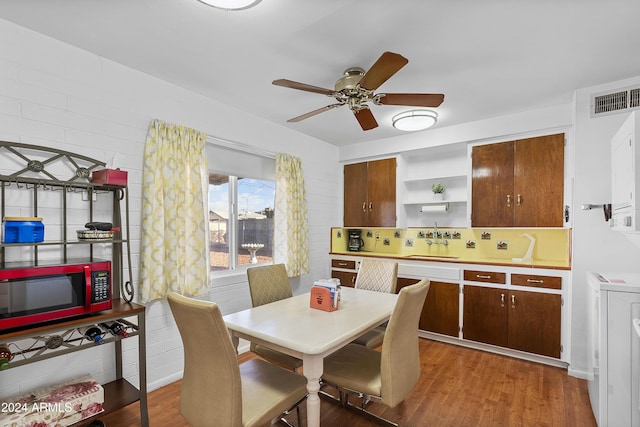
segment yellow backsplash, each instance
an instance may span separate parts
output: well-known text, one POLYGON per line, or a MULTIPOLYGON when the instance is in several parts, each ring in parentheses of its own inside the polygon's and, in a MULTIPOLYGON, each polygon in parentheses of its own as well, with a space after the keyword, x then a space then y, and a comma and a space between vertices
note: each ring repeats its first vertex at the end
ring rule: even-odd
MULTIPOLYGON (((440 237, 438 241, 442 242, 444 237, 448 245, 432 243, 436 240, 428 234, 434 232, 433 228, 362 228, 363 252, 368 252, 400 256, 405 256, 417 254, 424 255, 457 257, 470 260, 480 260, 489 259, 510 261, 514 258, 523 258, 530 244, 530 239, 522 235, 526 233, 536 239, 532 259, 538 261, 568 262, 570 258, 570 229, 558 228, 534 228, 530 229, 516 228, 475 229, 461 228, 438 228, 440 237), (432 241, 431 245, 427 244, 427 239, 432 241)), ((347 253, 348 232, 349 228, 331 228, 331 251, 335 253, 347 253)))

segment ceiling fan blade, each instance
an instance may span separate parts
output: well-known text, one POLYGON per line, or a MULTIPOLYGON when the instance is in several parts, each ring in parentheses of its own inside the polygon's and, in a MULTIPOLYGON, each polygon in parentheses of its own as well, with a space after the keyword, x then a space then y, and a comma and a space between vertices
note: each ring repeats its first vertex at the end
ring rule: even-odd
POLYGON ((290 88, 311 92, 332 96, 336 92, 333 90, 322 88, 315 86, 297 82, 290 80, 284 79, 273 80, 272 84, 275 85, 290 88))
POLYGON ((379 94, 379 104, 386 105, 416 106, 427 107, 438 107, 444 101, 444 94, 413 94, 393 93, 391 94, 379 94))
POLYGON ((341 106, 345 104, 343 104, 337 103, 339 104, 332 104, 304 114, 293 118, 286 121, 289 122, 298 122, 300 121, 316 115, 341 106))
POLYGON ((398 71, 408 63, 407 59, 400 55, 392 52, 384 52, 379 58, 364 75, 361 79, 359 83, 361 87, 370 90, 375 90, 398 71))
POLYGON ((353 113, 354 114, 360 125, 363 130, 366 131, 378 127, 378 124, 369 108, 364 108, 360 110, 353 113))

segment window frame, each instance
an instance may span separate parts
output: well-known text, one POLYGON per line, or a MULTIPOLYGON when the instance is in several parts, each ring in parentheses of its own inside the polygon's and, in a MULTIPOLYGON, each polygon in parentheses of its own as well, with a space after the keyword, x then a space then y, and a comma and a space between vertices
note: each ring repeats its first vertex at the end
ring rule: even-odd
MULTIPOLYGON (((209 174, 213 173, 226 176, 228 179, 228 198, 229 216, 227 224, 227 235, 230 237, 227 243, 228 247, 228 265, 226 269, 210 270, 212 276, 221 276, 246 271, 247 268, 258 266, 271 264, 274 262, 273 257, 273 249, 270 261, 259 262, 255 264, 240 264, 238 258, 240 254, 238 249, 240 241, 239 230, 239 209, 238 192, 240 179, 251 179, 259 181, 272 183, 275 189, 276 181, 265 178, 258 178, 245 176, 241 177, 228 173, 209 170, 209 174)), ((274 191, 273 207, 275 210, 275 190, 274 191)), ((213 267, 209 261, 210 268, 213 267)), ((213 252, 210 249, 209 253, 213 252)))

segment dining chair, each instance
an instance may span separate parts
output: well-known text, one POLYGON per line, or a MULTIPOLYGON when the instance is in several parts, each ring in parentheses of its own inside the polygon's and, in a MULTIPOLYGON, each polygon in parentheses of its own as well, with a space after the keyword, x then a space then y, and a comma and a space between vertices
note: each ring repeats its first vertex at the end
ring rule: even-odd
MULTIPOLYGON (((293 296, 291 287, 284 264, 275 264, 257 267, 248 268, 247 273, 252 306, 255 307, 293 296)), ((302 360, 288 355, 260 344, 256 344, 252 342, 249 347, 251 351, 268 361, 279 366, 295 371, 302 366, 302 360)))
MULTIPOLYGON (((396 293, 398 263, 395 262, 379 260, 363 259, 357 274, 354 288, 370 290, 381 292, 396 293)), ((377 348, 382 344, 386 329, 386 325, 381 325, 367 332, 352 342, 370 348, 377 348)))
MULTIPOLYGON (((384 425, 397 427, 398 425, 368 411, 365 406, 372 399, 377 399, 389 407, 395 407, 404 400, 418 382, 421 373, 418 340, 418 322, 430 284, 429 279, 424 279, 417 283, 402 288, 388 324, 385 338, 380 351, 351 343, 324 359, 323 383, 331 385, 338 389, 340 397, 339 401, 345 408, 356 411, 384 425), (351 393, 357 393, 362 399, 361 406, 355 406, 348 401, 351 393)), ((329 396, 325 392, 322 396, 329 396)))
POLYGON ((235 349, 217 304, 186 297, 174 292, 168 295, 168 301, 184 345, 184 370, 180 401, 180 411, 189 424, 195 427, 223 426, 234 427, 252 427, 265 425, 279 419, 289 425, 288 421, 282 418, 282 414, 301 403, 307 394, 306 379, 302 376, 259 359, 253 359, 239 365, 235 349))

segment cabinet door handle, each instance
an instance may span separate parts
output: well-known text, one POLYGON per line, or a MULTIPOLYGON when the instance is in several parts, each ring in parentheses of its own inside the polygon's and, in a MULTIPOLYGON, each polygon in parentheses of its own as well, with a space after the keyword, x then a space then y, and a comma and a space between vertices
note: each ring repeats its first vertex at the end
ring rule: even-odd
POLYGON ((372 202, 369 202, 369 210, 371 213, 373 204, 372 202))
POLYGON ((522 198, 520 194, 518 194, 517 197, 517 205, 520 206, 522 201, 522 198))
POLYGON ((507 197, 506 204, 507 202, 507 207, 510 207, 511 205, 511 195, 508 194, 507 197))
POLYGON ((354 276, 356 275, 352 276, 351 280, 351 284, 355 286, 355 284, 356 276, 354 276))
POLYGON ((515 309, 515 295, 512 294, 511 297, 511 307, 515 309))
POLYGON ((491 279, 491 275, 478 275, 480 274, 476 275, 477 278, 482 279, 491 279))
POLYGON ((366 202, 367 201, 363 202, 362 211, 365 212, 366 212, 366 202))
POLYGON ((544 282, 544 280, 528 279, 527 280, 528 283, 532 283, 543 284, 544 282))
POLYGON ((503 293, 501 293, 501 307, 504 307, 505 305, 505 294, 503 293))
POLYGON ((338 266, 343 267, 345 267, 349 264, 346 262, 338 262, 338 264, 337 262, 338 266))

